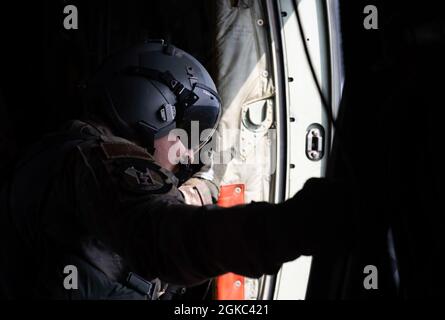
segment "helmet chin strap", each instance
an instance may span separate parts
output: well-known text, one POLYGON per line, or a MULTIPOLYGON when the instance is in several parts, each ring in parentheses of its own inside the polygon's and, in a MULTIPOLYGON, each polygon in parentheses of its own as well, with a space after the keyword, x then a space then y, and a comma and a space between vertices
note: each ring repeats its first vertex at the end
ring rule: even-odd
POLYGON ((193 174, 193 170, 191 165, 189 163, 185 164, 180 163, 179 166, 179 167, 175 175, 178 179, 179 183, 178 182, 178 187, 191 178, 193 174))
POLYGON ((191 160, 189 156, 185 156, 187 160, 185 162, 183 158, 178 165, 178 169, 175 173, 175 175, 178 179, 178 187, 184 183, 186 181, 191 178, 194 172, 193 173, 193 168, 191 164, 191 160))

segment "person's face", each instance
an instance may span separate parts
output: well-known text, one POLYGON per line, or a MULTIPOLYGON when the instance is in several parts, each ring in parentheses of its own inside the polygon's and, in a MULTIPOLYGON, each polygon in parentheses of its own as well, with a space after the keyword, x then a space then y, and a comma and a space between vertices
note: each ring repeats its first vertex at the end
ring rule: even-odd
POLYGON ((186 149, 184 145, 178 137, 173 138, 168 135, 155 140, 154 143, 155 150, 154 155, 156 162, 164 168, 172 172, 177 172, 179 165, 179 160, 181 159, 188 158, 191 163, 193 160, 193 154, 192 150, 186 149))

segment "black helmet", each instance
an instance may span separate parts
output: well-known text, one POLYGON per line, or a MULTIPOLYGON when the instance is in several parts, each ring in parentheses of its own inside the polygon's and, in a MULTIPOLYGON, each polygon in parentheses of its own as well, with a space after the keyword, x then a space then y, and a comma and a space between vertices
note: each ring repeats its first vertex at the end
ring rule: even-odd
POLYGON ((206 69, 191 55, 161 40, 149 40, 113 56, 106 61, 88 85, 89 106, 100 107, 101 112, 106 116, 116 132, 124 138, 137 138, 148 148, 153 150, 154 140, 167 134, 173 129, 180 128, 187 130, 189 139, 187 147, 196 150, 203 146, 211 137, 219 121, 221 110, 221 101, 216 91, 215 84, 206 69), (190 141, 192 121, 199 121, 199 141, 190 141), (206 134, 201 134, 205 130, 206 134))

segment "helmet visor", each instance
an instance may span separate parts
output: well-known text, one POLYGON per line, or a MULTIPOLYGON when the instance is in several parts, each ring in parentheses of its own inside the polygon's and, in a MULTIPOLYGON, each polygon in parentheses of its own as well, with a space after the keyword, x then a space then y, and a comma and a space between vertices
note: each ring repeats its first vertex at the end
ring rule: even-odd
POLYGON ((221 102, 219 97, 216 92, 200 84, 196 84, 194 90, 195 93, 199 96, 199 100, 194 104, 185 110, 181 121, 178 126, 186 132, 187 136, 187 148, 191 149, 195 152, 197 152, 210 140, 214 133, 219 122, 221 114, 221 102))

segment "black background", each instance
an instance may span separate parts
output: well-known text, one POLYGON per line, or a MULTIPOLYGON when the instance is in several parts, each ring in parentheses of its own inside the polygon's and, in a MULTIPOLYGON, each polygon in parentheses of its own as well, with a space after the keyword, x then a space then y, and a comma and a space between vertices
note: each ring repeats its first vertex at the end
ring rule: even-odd
POLYGON ((403 1, 342 1, 341 8, 346 79, 341 116, 339 122, 343 139, 337 142, 332 155, 328 175, 353 182, 361 197, 357 212, 362 223, 357 246, 351 255, 336 259, 324 257, 315 258, 308 295, 311 298, 381 299, 396 298, 425 298, 442 296, 444 262, 444 196, 443 140, 444 117, 443 84, 444 64, 443 60, 444 20, 440 4, 432 1, 414 3, 403 1), (390 226, 393 232, 400 277, 399 288, 394 284, 388 250, 387 234, 390 226), (364 30, 363 25, 363 8, 368 4, 375 4, 379 11, 379 30, 364 30), (379 271, 379 290, 364 290, 363 285, 363 270, 365 265, 376 265, 379 271))

